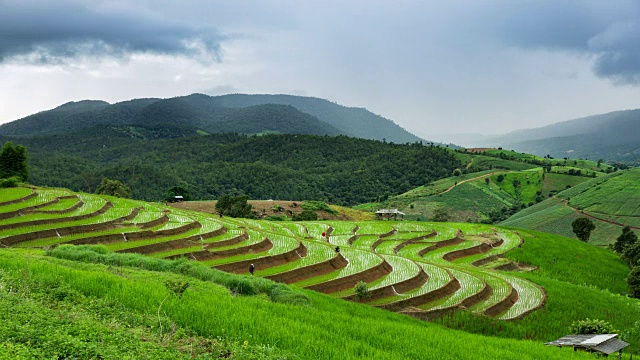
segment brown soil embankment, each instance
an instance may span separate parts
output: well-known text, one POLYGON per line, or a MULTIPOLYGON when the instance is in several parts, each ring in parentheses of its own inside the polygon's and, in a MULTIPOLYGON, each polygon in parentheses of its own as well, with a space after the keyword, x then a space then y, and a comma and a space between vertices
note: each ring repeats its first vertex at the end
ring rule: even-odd
POLYGON ((461 258, 478 254, 486 253, 494 248, 502 245, 504 241, 501 239, 493 244, 484 243, 468 248, 454 251, 447 253, 443 256, 443 259, 450 262, 461 258))
POLYGON ((486 257, 476 260, 471 263, 471 265, 477 267, 481 267, 485 265, 495 261, 498 260, 499 256, 500 255, 493 255, 486 257))
POLYGON ((115 225, 123 221, 128 221, 136 217, 141 209, 142 208, 134 208, 129 215, 105 222, 92 224, 81 225, 59 228, 38 231, 5 237, 0 242, 7 246, 11 246, 21 242, 32 240, 48 238, 90 232, 95 232, 115 228, 115 225))
POLYGON ((264 238, 263 240, 257 243, 246 246, 224 250, 216 251, 201 250, 167 257, 167 259, 175 259, 183 257, 191 258, 200 261, 204 261, 218 259, 237 255, 254 253, 258 253, 270 250, 274 246, 270 239, 264 238))
POLYGON ((118 234, 111 234, 88 237, 73 240, 65 243, 74 245, 89 244, 105 244, 124 241, 131 241, 156 238, 176 235, 195 229, 202 227, 199 222, 195 221, 172 229, 154 231, 149 230, 126 232, 118 234))
POLYGON ((424 248, 418 252, 418 256, 423 256, 429 252, 444 247, 456 245, 461 243, 465 240, 457 236, 456 237, 446 240, 438 242, 436 242, 429 246, 424 248))
MULTIPOLYGON (((428 275, 424 271, 422 267, 417 275, 409 279, 390 285, 381 288, 375 289, 370 291, 370 297, 365 299, 360 300, 360 302, 367 302, 374 301, 379 299, 396 295, 424 285, 428 280, 428 275)), ((351 295, 343 299, 351 301, 358 301, 355 295, 351 295)))
MULTIPOLYGON (((222 227, 218 229, 207 233, 193 235, 185 238, 169 241, 145 245, 121 250, 117 252, 130 253, 149 254, 157 252, 161 252, 174 250, 193 246, 200 243, 200 241, 221 235, 227 232, 227 228, 222 227)), ((206 249, 211 247, 211 245, 216 244, 220 247, 225 246, 232 245, 248 239, 248 233, 244 233, 233 238, 223 241, 204 244, 204 248, 206 249)))
POLYGON ((389 274, 393 269, 391 265, 384 260, 381 263, 371 268, 355 274, 306 287, 308 289, 324 293, 331 293, 353 288, 358 282, 362 281, 368 283, 377 280, 382 277, 389 274))
POLYGON ((414 307, 422 305, 453 294, 461 288, 459 281, 447 270, 451 279, 447 284, 439 288, 421 295, 415 296, 407 299, 401 300, 388 304, 379 306, 384 309, 394 311, 399 311, 408 307, 414 307))
POLYGON ((296 248, 282 254, 280 254, 252 259, 226 264, 214 266, 214 268, 224 271, 240 274, 249 273, 249 264, 254 264, 256 270, 264 269, 285 264, 305 256, 307 255, 307 249, 301 242, 296 248))
POLYGON ((13 217, 20 216, 21 216, 33 210, 48 206, 53 205, 59 202, 59 198, 56 198, 52 200, 41 204, 30 206, 15 210, 7 212, 0 213, 0 220, 8 219, 13 217))
POLYGON ((278 274, 265 277, 274 281, 288 284, 308 279, 312 277, 324 275, 343 268, 347 266, 348 262, 339 252, 334 257, 326 261, 278 274))
POLYGON ((29 221, 8 224, 0 225, 0 230, 13 229, 22 227, 48 224, 57 223, 64 223, 82 220, 94 217, 106 213, 109 209, 113 207, 113 203, 107 202, 103 207, 91 213, 75 216, 66 217, 60 218, 44 219, 29 221))
POLYGON ((394 248, 393 251, 396 254, 403 248, 410 244, 411 244, 433 237, 437 236, 437 232, 433 231, 432 233, 417 237, 409 239, 401 243, 394 248))
POLYGON ((488 308, 483 313, 488 316, 493 317, 504 312, 513 306, 517 302, 519 295, 515 288, 511 287, 511 289, 508 295, 504 299, 488 308))
POLYGON ((77 195, 71 195, 67 196, 62 196, 57 199, 59 200, 66 199, 70 199, 75 198, 79 200, 73 205, 65 209, 57 210, 38 210, 36 209, 28 211, 32 213, 53 214, 62 214, 71 212, 76 210, 80 208, 84 205, 84 202, 80 199, 79 199, 77 195))
POLYGON ((411 308, 403 309, 400 313, 427 321, 430 321, 439 317, 455 312, 455 311, 468 308, 476 304, 489 298, 492 293, 491 287, 483 281, 483 288, 478 293, 466 298, 459 303, 448 307, 431 310, 425 310, 417 308, 411 308))
POLYGON ((518 316, 507 320, 512 321, 519 320, 530 314, 535 311, 545 306, 548 299, 548 296, 544 288, 534 284, 541 291, 543 295, 543 298, 539 305, 526 311, 518 316))
POLYGON ((137 226, 143 229, 151 228, 154 227, 167 223, 170 219, 167 213, 165 211, 162 216, 156 219, 146 222, 142 223, 138 223, 137 226))
POLYGON ((21 198, 16 199, 8 201, 2 202, 0 202, 0 206, 2 206, 23 202, 37 196, 39 194, 35 191, 32 191, 31 193, 21 198))

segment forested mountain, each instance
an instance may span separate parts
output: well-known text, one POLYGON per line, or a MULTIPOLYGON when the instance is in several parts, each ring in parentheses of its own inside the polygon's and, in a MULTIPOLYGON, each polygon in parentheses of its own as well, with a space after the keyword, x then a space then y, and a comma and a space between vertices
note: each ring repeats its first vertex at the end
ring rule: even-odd
POLYGON ((587 158, 594 160, 602 159, 625 162, 631 164, 640 164, 640 109, 633 110, 619 111, 572 120, 533 129, 522 130, 491 139, 487 143, 492 146, 500 146, 522 152, 532 153, 541 156, 549 154, 554 157, 587 158))
POLYGON ((200 130, 209 133, 227 133, 234 132, 248 134, 266 133, 270 132, 325 135, 344 135, 369 139, 384 140, 399 143, 413 142, 422 140, 391 121, 361 108, 349 108, 322 99, 284 95, 230 95, 214 97, 201 94, 166 99, 138 99, 112 104, 101 101, 84 101, 68 103, 52 110, 41 112, 0 126, 0 135, 29 136, 59 134, 100 125, 123 126, 140 126, 146 128, 168 125, 185 129, 190 133, 200 130))
POLYGON ((244 107, 262 104, 275 104, 290 105, 302 111, 312 115, 338 129, 345 135, 362 138, 392 141, 398 143, 413 142, 423 140, 404 129, 390 120, 375 114, 363 108, 347 107, 320 98, 285 95, 261 95, 231 94, 211 98, 220 106, 231 107, 244 107))
POLYGON ((100 126, 71 133, 12 140, 27 146, 30 157, 31 182, 38 185, 57 186, 92 192, 103 177, 121 180, 132 187, 134 198, 149 200, 161 200, 166 189, 178 185, 187 187, 195 199, 213 199, 224 193, 237 194, 244 193, 255 199, 318 200, 347 205, 380 200, 446 176, 462 165, 450 150, 435 146, 425 146, 419 143, 397 144, 339 136, 280 135, 249 136, 234 134, 215 134, 204 136, 190 136, 184 128, 100 126), (184 137, 151 141, 142 138, 163 132, 185 131, 184 137))

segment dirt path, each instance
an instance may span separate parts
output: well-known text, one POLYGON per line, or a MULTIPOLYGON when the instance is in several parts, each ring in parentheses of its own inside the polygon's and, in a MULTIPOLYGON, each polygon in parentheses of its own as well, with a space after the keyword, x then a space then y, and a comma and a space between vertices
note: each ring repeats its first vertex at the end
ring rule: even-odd
POLYGON ((475 159, 476 158, 472 158, 470 162, 466 165, 466 169, 469 169, 472 165, 475 159))
POLYGON ((444 194, 449 192, 455 188, 455 187, 467 182, 479 179, 490 176, 498 172, 491 172, 493 173, 486 174, 472 178, 464 180, 461 181, 454 185, 450 187, 446 190, 440 193, 432 195, 432 196, 444 194))
POLYGON ((610 220, 597 217, 588 213, 583 212, 575 208, 571 207, 566 199, 562 199, 563 204, 567 207, 580 214, 593 219, 610 224, 622 227, 628 226, 633 229, 640 230, 640 227, 638 227, 616 222, 610 220))

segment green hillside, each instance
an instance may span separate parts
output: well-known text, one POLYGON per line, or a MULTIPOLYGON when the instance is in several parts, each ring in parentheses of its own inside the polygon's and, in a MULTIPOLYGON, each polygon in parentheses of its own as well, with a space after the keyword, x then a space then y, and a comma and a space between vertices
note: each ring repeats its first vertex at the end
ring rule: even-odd
POLYGON ((375 211, 379 208, 397 208, 406 214, 408 219, 429 220, 437 214, 445 214, 448 221, 486 222, 497 222, 505 219, 510 215, 524 208, 540 202, 563 190, 614 170, 611 166, 586 160, 571 161, 539 158, 533 155, 501 150, 488 150, 480 155, 472 153, 456 151, 455 155, 463 163, 461 175, 433 181, 391 198, 384 202, 359 205, 358 209, 375 211))
MULTIPOLYGON (((280 358, 514 358, 580 358, 585 355, 543 346, 542 342, 564 335, 571 322, 588 317, 605 319, 620 329, 632 329, 640 313, 640 303, 619 294, 626 292, 626 266, 612 253, 572 239, 482 224, 373 221, 275 222, 229 218, 165 207, 159 204, 45 188, 0 189, 0 241, 6 248, 0 251, 0 284, 0 301, 12 301, 21 312, 43 314, 36 323, 23 324, 17 316, 5 324, 14 336, 0 342, 0 354, 35 354, 51 352, 82 357, 117 356, 143 340, 150 354, 165 352, 193 356, 211 346, 247 357, 280 358), (116 338, 98 340, 89 329, 100 328, 103 320, 111 323, 126 346, 119 350, 116 338), (371 297, 356 299, 353 286, 360 281, 365 281, 371 297), (417 319, 426 319, 478 335, 447 329, 417 319), (247 277, 249 264, 256 264, 255 277, 247 277), (96 311, 102 308, 113 309, 126 308, 125 312, 96 311), (83 322, 65 322, 65 317, 82 318, 83 322), (55 327, 54 335, 46 337, 46 328, 55 327), (24 339, 41 338, 31 347, 24 339), (60 342, 71 333, 76 341, 60 342), (279 286, 268 279, 288 284, 279 286), (188 281, 186 292, 179 288, 188 281), (355 304, 337 298, 366 303, 355 304), (578 297, 582 306, 574 307, 578 297), (196 350, 186 345, 197 343, 196 350), (47 316, 57 311, 60 316, 47 316)), ((640 340, 631 334, 624 336, 637 350, 640 340)), ((4 319, 11 319, 8 310, 0 310, 4 319)))
POLYGON ((575 237, 571 228, 571 223, 579 217, 588 216, 596 225, 589 241, 594 244, 603 245, 610 244, 620 235, 622 228, 626 225, 634 227, 636 231, 640 229, 640 169, 635 168, 606 175, 590 180, 558 193, 557 196, 518 213, 503 222, 504 225, 523 227, 571 237, 575 237))

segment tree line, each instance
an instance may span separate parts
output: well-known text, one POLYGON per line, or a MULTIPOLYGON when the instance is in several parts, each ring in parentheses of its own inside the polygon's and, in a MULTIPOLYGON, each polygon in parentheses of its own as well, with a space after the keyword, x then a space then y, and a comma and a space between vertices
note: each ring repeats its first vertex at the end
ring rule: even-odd
POLYGON ((178 186, 187 191, 192 199, 214 199, 224 194, 248 196, 253 199, 316 200, 345 205, 376 201, 450 175, 461 163, 450 150, 441 147, 424 145, 420 143, 397 144, 339 136, 335 137, 310 135, 276 135, 250 136, 235 134, 221 134, 150 141, 132 137, 121 131, 106 126, 79 133, 37 138, 24 138, 32 155, 31 165, 32 183, 36 185, 59 186, 78 191, 94 192, 103 178, 119 180, 130 187, 132 198, 155 201, 165 198, 169 189, 178 186))

